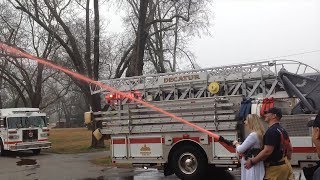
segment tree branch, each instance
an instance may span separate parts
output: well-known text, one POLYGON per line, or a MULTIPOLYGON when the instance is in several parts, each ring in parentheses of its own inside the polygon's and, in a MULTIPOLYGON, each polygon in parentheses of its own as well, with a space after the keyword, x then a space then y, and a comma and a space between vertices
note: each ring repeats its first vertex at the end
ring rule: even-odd
POLYGON ((68 26, 66 25, 57 12, 50 4, 48 0, 44 0, 45 3, 50 11, 53 15, 57 21, 62 27, 64 30, 70 41, 71 46, 73 50, 73 54, 75 54, 71 57, 76 58, 73 60, 75 67, 79 70, 77 71, 83 74, 85 73, 81 55, 80 54, 75 38, 71 32, 68 26))
POLYGON ((123 71, 124 72, 123 68, 124 69, 128 67, 124 65, 128 63, 125 63, 125 62, 129 54, 132 50, 134 48, 134 44, 132 44, 127 50, 127 52, 126 50, 121 58, 120 63, 119 63, 117 68, 115 74, 114 78, 118 78, 122 76, 123 71), (121 70, 122 65, 123 67, 121 70))

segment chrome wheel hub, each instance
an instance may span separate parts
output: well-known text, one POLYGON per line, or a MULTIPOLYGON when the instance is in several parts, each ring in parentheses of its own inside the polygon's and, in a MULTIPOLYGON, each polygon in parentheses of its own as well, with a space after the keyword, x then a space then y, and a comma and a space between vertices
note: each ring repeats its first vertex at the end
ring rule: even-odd
POLYGON ((196 157, 191 153, 183 153, 179 158, 178 163, 180 170, 185 174, 193 174, 196 170, 198 166, 198 163, 196 157))

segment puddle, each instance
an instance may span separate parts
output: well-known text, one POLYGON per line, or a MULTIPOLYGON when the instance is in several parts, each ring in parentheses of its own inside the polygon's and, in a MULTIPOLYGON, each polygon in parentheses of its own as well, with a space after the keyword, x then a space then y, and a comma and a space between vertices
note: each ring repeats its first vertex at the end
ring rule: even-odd
POLYGON ((100 176, 96 178, 85 178, 80 180, 133 180, 134 178, 133 176, 125 177, 110 177, 100 176))
POLYGON ((37 173, 35 173, 30 173, 25 176, 29 176, 35 174, 37 173))
POLYGON ((15 163, 19 166, 36 165, 37 164, 36 160, 32 159, 19 159, 21 160, 15 163))

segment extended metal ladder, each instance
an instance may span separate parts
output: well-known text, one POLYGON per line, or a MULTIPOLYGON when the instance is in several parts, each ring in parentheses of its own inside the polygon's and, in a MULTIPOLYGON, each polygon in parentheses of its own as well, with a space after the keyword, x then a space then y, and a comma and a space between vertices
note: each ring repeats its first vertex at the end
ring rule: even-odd
MULTIPOLYGON (((124 92, 139 91, 142 93, 143 98, 151 97, 153 101, 173 100, 193 98, 211 97, 217 95, 221 96, 236 95, 242 95, 245 97, 258 97, 281 96, 279 97, 287 96, 282 84, 278 79, 278 72, 283 68, 295 74, 318 73, 319 71, 310 66, 300 62, 291 60, 275 60, 273 61, 266 61, 235 65, 225 66, 198 70, 194 70, 170 73, 157 74, 107 80, 99 81, 100 82, 124 92), (212 82, 217 82, 219 86, 219 91, 215 94, 213 94, 208 91, 208 85, 212 82)), ((91 89, 91 94, 101 93, 106 94, 109 92, 100 87, 92 84, 91 89)), ((127 101, 125 98, 123 102, 127 101)))

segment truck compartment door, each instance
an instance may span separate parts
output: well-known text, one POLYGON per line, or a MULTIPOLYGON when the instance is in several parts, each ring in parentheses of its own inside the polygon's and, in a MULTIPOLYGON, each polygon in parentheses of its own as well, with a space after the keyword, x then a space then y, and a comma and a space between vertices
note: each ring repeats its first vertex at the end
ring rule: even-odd
POLYGON ((140 135, 131 135, 133 136, 128 136, 128 143, 130 157, 157 157, 155 158, 163 157, 163 145, 164 141, 161 135, 149 135, 151 136, 144 135, 138 136, 140 135))
POLYGON ((127 143, 128 145, 126 136, 115 136, 111 137, 112 156, 114 158, 127 158, 128 156, 127 145, 127 143))

